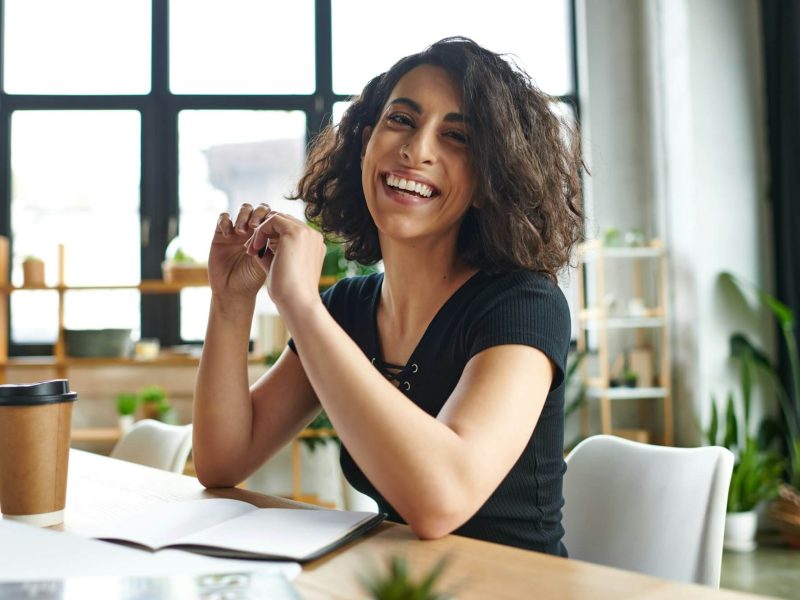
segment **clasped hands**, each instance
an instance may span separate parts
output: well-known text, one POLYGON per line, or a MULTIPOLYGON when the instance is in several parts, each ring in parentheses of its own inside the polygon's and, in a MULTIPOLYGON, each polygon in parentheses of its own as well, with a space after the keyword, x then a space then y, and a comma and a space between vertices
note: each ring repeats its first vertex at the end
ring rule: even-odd
POLYGON ((213 294, 252 297, 265 283, 270 297, 282 313, 285 308, 302 306, 319 301, 318 284, 326 249, 323 236, 296 217, 271 210, 268 205, 262 203, 255 207, 243 203, 234 221, 227 212, 219 216, 209 255, 209 278, 213 294))

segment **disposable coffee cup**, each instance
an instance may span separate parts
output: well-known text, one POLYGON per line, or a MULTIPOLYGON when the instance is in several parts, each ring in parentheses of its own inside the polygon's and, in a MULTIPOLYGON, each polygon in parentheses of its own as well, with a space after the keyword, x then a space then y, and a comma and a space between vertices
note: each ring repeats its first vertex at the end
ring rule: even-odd
POLYGON ((4 518, 42 527, 62 524, 65 505, 72 409, 72 404, 77 398, 77 393, 69 391, 68 381, 62 379, 22 385, 0 385, 0 509, 4 518))

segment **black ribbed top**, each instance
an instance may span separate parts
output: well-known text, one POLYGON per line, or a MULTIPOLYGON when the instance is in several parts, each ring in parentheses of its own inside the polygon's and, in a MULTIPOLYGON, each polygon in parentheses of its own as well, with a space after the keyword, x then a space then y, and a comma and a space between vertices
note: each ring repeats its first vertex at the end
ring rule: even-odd
MULTIPOLYGON (((563 457, 564 374, 570 338, 570 321, 568 305, 560 289, 544 276, 531 272, 520 271, 493 275, 479 272, 454 293, 434 317, 406 365, 386 365, 381 357, 376 318, 383 276, 379 274, 342 280, 323 294, 323 300, 331 314, 383 374, 397 382, 401 391, 412 401, 433 416, 437 415, 455 387, 469 358, 488 347, 506 344, 521 344, 538 348, 552 360, 555 366, 554 379, 540 418, 522 455, 495 491, 474 516, 455 532, 461 535, 553 554, 567 556, 561 541, 564 531, 561 525, 562 479, 566 468, 563 457)), ((378 492, 361 471, 343 445, 340 463, 347 479, 355 488, 376 500, 381 511, 386 512, 392 521, 403 522, 402 518, 378 492)))

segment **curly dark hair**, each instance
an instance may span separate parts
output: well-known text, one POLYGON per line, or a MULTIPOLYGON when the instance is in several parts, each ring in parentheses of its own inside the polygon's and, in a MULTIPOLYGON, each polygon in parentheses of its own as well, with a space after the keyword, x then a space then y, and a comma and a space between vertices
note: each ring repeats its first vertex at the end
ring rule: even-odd
POLYGON ((312 142, 307 167, 292 198, 306 200, 306 217, 324 232, 343 240, 346 258, 370 265, 382 259, 377 229, 367 207, 362 186, 360 166, 363 128, 375 125, 398 79, 417 66, 428 64, 444 68, 461 87, 464 111, 470 121, 470 157, 476 174, 478 206, 468 209, 458 235, 458 252, 466 264, 491 272, 523 269, 544 273, 555 281, 559 271, 569 262, 573 246, 583 238, 583 223, 580 203, 582 163, 577 132, 553 113, 554 99, 537 89, 522 69, 465 37, 450 37, 435 43, 424 51, 401 59, 388 71, 372 79, 350 105, 338 126, 329 126, 312 142))

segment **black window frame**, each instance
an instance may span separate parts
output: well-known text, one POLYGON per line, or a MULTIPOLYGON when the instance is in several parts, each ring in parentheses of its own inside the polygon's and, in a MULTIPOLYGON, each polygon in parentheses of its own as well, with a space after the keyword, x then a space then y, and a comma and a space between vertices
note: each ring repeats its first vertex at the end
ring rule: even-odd
MULTIPOLYGON (((13 240, 11 234, 11 133, 10 128, 11 116, 15 110, 137 110, 141 116, 141 165, 140 218, 143 228, 147 228, 147 244, 141 246, 141 279, 160 279, 163 256, 170 239, 179 232, 178 147, 178 116, 181 110, 281 110, 304 111, 307 122, 307 142, 329 123, 335 102, 348 101, 352 96, 335 93, 333 89, 332 38, 332 0, 315 0, 314 20, 315 38, 315 92, 311 94, 285 95, 212 95, 172 94, 169 89, 169 1, 151 0, 152 37, 151 42, 151 89, 147 95, 43 95, 7 94, 3 86, 5 2, 0 0, 0 175, 0 234, 9 237, 10 256, 13 256, 13 240)), ((158 338, 163 347, 186 343, 180 336, 180 294, 141 294, 141 337, 158 338)), ((576 37, 575 0, 569 0, 571 40, 572 93, 558 97, 558 101, 570 104, 579 121, 576 37)), ((8 327, 9 356, 52 354, 52 344, 32 344, 13 341, 8 327)))

